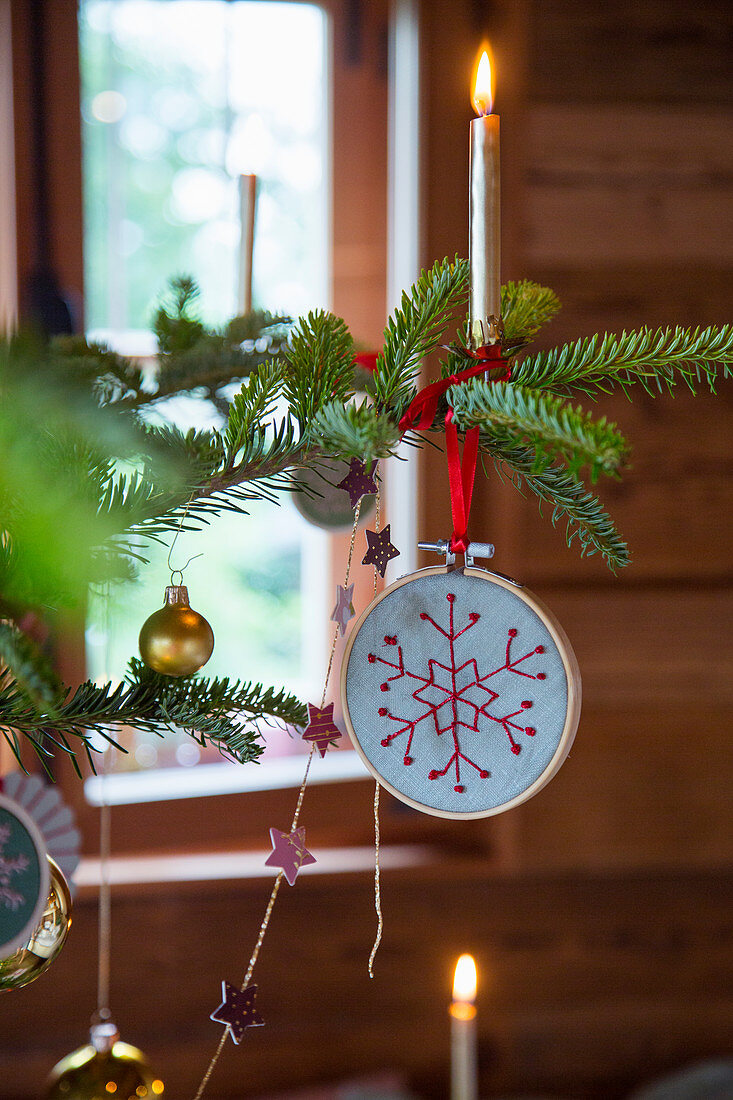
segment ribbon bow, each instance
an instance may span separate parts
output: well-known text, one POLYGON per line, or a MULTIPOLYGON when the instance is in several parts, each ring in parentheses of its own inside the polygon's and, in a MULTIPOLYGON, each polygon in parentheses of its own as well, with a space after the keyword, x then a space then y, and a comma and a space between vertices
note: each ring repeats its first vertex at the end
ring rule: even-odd
MULTIPOLYGON (((446 452, 453 524, 450 546, 452 551, 465 553, 468 546, 467 528, 470 511, 478 452, 479 430, 478 426, 466 431, 462 460, 459 452, 458 433, 454 420, 452 408, 448 408, 445 418, 446 452)), ((477 360, 476 364, 448 377, 430 384, 416 394, 400 420, 399 427, 403 434, 411 429, 419 430, 431 427, 436 414, 440 397, 453 385, 459 385, 493 368, 505 368, 503 373, 490 381, 509 381, 511 376, 511 368, 504 357, 499 344, 481 346, 477 349, 451 347, 447 350, 457 351, 467 358, 477 360)))

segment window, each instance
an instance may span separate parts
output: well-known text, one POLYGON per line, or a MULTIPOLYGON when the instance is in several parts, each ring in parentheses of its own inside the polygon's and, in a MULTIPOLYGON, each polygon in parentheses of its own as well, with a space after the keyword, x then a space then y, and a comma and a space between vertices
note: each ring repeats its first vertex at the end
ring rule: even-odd
MULTIPOLYGON (((237 172, 256 170, 261 179, 255 251, 254 304, 298 313, 312 305, 328 305, 345 318, 362 346, 377 347, 385 318, 387 263, 387 121, 388 89, 386 59, 387 4, 380 1, 357 9, 338 0, 324 0, 322 5, 266 3, 173 0, 145 3, 128 0, 83 0, 80 10, 80 31, 87 252, 85 259, 88 332, 106 334, 121 351, 152 351, 144 326, 168 276, 188 269, 201 283, 204 318, 212 323, 235 309, 240 234, 237 213, 237 172), (317 118, 318 136, 311 128, 311 138, 319 153, 321 178, 316 188, 312 156, 308 202, 302 195, 285 200, 287 171, 271 186, 265 178, 266 163, 288 165, 282 149, 270 143, 271 162, 234 161, 218 170, 232 172, 230 191, 221 215, 220 235, 230 243, 219 254, 215 277, 228 265, 225 290, 229 301, 208 290, 201 273, 190 262, 177 264, 176 257, 191 261, 192 243, 204 221, 172 225, 184 243, 156 268, 157 250, 146 243, 148 229, 166 231, 166 202, 153 196, 144 225, 138 220, 143 214, 107 204, 108 225, 99 209, 109 202, 108 181, 114 200, 116 186, 135 171, 150 172, 161 168, 153 151, 117 150, 125 159, 113 181, 106 162, 111 136, 134 117, 135 104, 146 101, 146 93, 101 77, 112 71, 124 53, 121 43, 101 42, 112 26, 114 10, 166 12, 203 9, 213 17, 231 19, 233 10, 258 9, 263 15, 278 14, 280 22, 270 22, 270 36, 259 52, 267 54, 266 79, 288 34, 282 15, 309 13, 320 21, 319 46, 297 34, 300 51, 307 42, 311 68, 316 54, 322 69, 317 118), (106 248, 110 250, 113 227, 122 246, 119 262, 111 274, 128 305, 115 315, 104 311, 111 295, 106 248), (143 307, 132 310, 134 292, 143 278, 135 264, 147 259, 150 284, 143 307), (295 240, 288 218, 307 204, 309 220, 301 238, 295 240), (282 256, 273 258, 274 240, 294 261, 284 269, 288 279, 278 283, 271 274, 283 274, 282 256), (96 85, 86 70, 91 38, 96 38, 96 85), (106 123, 91 111, 95 96, 108 91, 120 93, 96 102, 96 112, 112 119, 106 123), (267 236, 265 210, 267 192, 272 200, 270 219, 275 235, 267 236), (113 68, 102 68, 103 46, 112 56, 113 68), (90 260, 89 247, 97 247, 97 262, 90 260), (97 165, 96 177, 90 175, 90 160, 97 165), (93 129, 96 153, 89 146, 93 129)), ((153 740, 154 760, 144 740, 134 743, 147 767, 132 777, 139 787, 132 796, 128 785, 109 800, 119 803, 114 818, 115 850, 136 852, 151 845, 160 850, 190 843, 192 822, 198 846, 262 845, 262 814, 277 818, 292 813, 292 791, 270 789, 300 783, 303 759, 281 760, 279 780, 266 775, 267 765, 246 768, 219 763, 194 767, 191 741, 185 736, 153 740), (206 772, 210 797, 187 798, 193 794, 203 795, 198 782, 206 772), (250 789, 245 798, 233 792, 250 789)), ((278 508, 277 525, 283 528, 283 546, 265 562, 242 545, 261 520, 258 516, 235 525, 233 541, 239 543, 227 568, 236 573, 235 584, 255 569, 280 583, 280 610, 301 615, 289 639, 272 630, 256 659, 262 660, 261 672, 246 654, 238 658, 225 641, 226 627, 218 629, 218 649, 208 669, 280 683, 276 668, 289 662, 296 637, 302 659, 294 674, 292 667, 284 685, 305 695, 319 695, 326 661, 315 654, 319 644, 300 645, 300 623, 308 618, 323 631, 323 641, 330 645, 329 616, 334 583, 340 579, 348 545, 348 535, 327 536, 303 524, 298 516, 278 508), (303 606, 306 599, 319 601, 318 615, 308 615, 303 606), (304 688, 306 679, 317 676, 315 691, 304 688), (300 531, 287 546, 287 532, 300 531)), ((350 784, 349 803, 361 807, 357 825, 343 829, 343 791, 338 784, 317 782, 330 771, 332 779, 354 771, 353 754, 342 751, 320 761, 309 803, 326 836, 337 823, 342 842, 367 842, 370 833, 371 783, 350 784)), ((119 675, 126 657, 136 651, 136 635, 144 618, 160 604, 167 575, 160 557, 146 572, 143 590, 129 590, 116 641, 112 639, 110 659, 119 675)), ((207 577, 215 574, 216 548, 190 566, 186 576, 193 604, 219 626, 206 590, 207 577)), ((103 616, 92 608, 87 641, 89 663, 95 675, 103 673, 103 616)), ((94 851, 97 816, 92 804, 79 802, 79 786, 69 773, 68 796, 76 804, 88 849, 94 851)), ((360 607, 367 604, 371 591, 371 577, 357 570, 355 599, 360 607)), ((183 560, 204 548, 204 535, 177 544, 183 560)), ((175 417, 190 423, 191 410, 184 401, 175 409, 175 417)), ((69 43, 61 42, 53 60, 63 72, 63 54, 69 43)), ((110 777, 109 787, 127 782, 132 776, 121 772, 110 777)), ((66 668, 72 677, 78 667, 68 646, 66 668)), ((290 753, 294 745, 285 733, 278 751, 290 753)), ((147 80, 152 80, 154 54, 143 67, 147 80)), ((224 50, 231 54, 234 37, 223 32, 224 50)), ((277 751, 277 736, 268 735, 268 751, 277 751)), ((87 789, 92 803, 97 800, 92 779, 87 789)), ((128 24, 139 31, 144 21, 141 16, 128 24)), ((300 134, 295 145, 302 153, 304 137, 300 134)), ((263 110, 272 108, 263 92, 263 110)), ((192 414, 201 424, 201 407, 192 414)), ((295 101, 299 111, 302 97, 296 91, 295 101)), ((256 48, 247 40, 247 56, 256 48)), ((178 62, 185 58, 185 51, 177 50, 178 62)), ((217 588, 230 592, 217 578, 217 588)), ((213 407, 206 413, 214 423, 213 407)))
MULTIPOLYGON (((329 37, 327 13, 313 5, 210 0, 83 0, 80 10, 80 56, 82 95, 87 329, 127 353, 154 351, 146 326, 156 297, 172 273, 190 270, 201 286, 201 310, 208 323, 219 323, 234 312, 241 243, 238 198, 238 173, 255 171, 260 181, 253 287, 255 303, 294 314, 328 302, 329 238, 329 37)), ((259 505, 248 519, 224 515, 211 531, 179 540, 174 565, 193 552, 205 555, 186 574, 193 603, 213 624, 218 644, 205 673, 243 676, 286 687, 304 698, 319 698, 330 639, 329 537, 304 522, 287 497, 274 516, 272 505, 259 505)), ((267 732, 266 764, 256 769, 223 763, 216 749, 201 749, 185 733, 160 738, 130 731, 124 740, 130 754, 118 757, 104 797, 121 804, 298 784, 302 767, 303 741, 275 728, 267 732)), ((143 619, 159 605, 168 576, 165 552, 153 547, 137 586, 114 590, 110 603, 92 598, 87 633, 89 674, 101 679, 122 677, 143 619)), ((182 426, 216 424, 218 413, 205 402, 182 398, 168 403, 162 413, 182 426)), ((323 780, 365 775, 355 753, 331 754, 317 772, 323 780)), ((85 787, 90 802, 101 799, 100 781, 90 778, 85 787)))
POLYGON ((87 329, 120 342, 120 335, 147 331, 153 305, 172 275, 191 272, 200 284, 204 320, 219 324, 237 311, 238 264, 240 255, 239 176, 253 172, 259 179, 253 298, 258 305, 296 315, 328 302, 328 295, 327 16, 321 8, 309 4, 219 0, 82 0, 79 20, 83 126, 85 294, 87 329))
MULTIPOLYGON (((146 331, 155 300, 172 274, 191 272, 201 288, 201 313, 208 324, 219 324, 237 311, 238 270, 244 234, 240 225, 239 176, 255 172, 259 185, 253 297, 256 304, 295 316, 327 301, 327 17, 315 5, 211 0, 83 0, 80 10, 80 61, 82 90, 86 315, 89 334, 127 352, 153 351, 146 331)), ((259 502, 247 519, 228 514, 200 534, 179 538, 175 565, 193 553, 204 555, 186 574, 193 604, 213 622, 217 643, 206 674, 249 678, 285 687, 306 699, 318 695, 326 658, 327 535, 305 522, 286 496, 280 506, 259 502)), ((169 572, 165 550, 152 546, 137 584, 114 588, 109 602, 92 598, 87 643, 91 676, 121 678, 145 617, 160 605, 169 572)), ((201 749, 183 733, 162 739, 130 731, 125 739, 130 755, 117 757, 114 769, 127 773, 221 761, 217 749, 201 749)), ((185 428, 218 425, 221 416, 205 399, 175 398, 155 412, 185 428)), ((268 739, 268 756, 299 754, 303 742, 274 730, 268 739)), ((155 790, 190 791, 190 781, 156 775, 155 790)), ((221 789, 222 778, 197 772, 198 790, 221 789)), ((122 798, 144 797, 144 785, 121 781, 122 798)))

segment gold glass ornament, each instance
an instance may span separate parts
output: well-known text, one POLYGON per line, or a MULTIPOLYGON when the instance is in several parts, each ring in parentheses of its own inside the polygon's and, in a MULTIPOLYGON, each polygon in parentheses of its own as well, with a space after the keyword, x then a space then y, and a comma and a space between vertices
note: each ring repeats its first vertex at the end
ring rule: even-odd
POLYGON ((117 1027, 109 1021, 92 1026, 90 1043, 64 1057, 52 1070, 47 1083, 46 1100, 120 1100, 151 1100, 164 1094, 164 1084, 153 1072, 144 1054, 134 1046, 120 1041, 117 1027))
POLYGON ((32 982, 48 968, 60 952, 66 940, 71 924, 72 899, 66 879, 55 861, 47 856, 50 876, 49 892, 45 908, 37 925, 29 939, 11 955, 0 959, 0 992, 18 989, 32 982))
POLYGON ((214 646, 214 636, 211 626, 205 618, 190 607, 187 587, 183 585, 169 585, 166 589, 164 606, 149 617, 143 625, 139 638, 139 650, 145 664, 155 671, 164 675, 175 677, 189 676, 204 666, 211 656, 214 646))

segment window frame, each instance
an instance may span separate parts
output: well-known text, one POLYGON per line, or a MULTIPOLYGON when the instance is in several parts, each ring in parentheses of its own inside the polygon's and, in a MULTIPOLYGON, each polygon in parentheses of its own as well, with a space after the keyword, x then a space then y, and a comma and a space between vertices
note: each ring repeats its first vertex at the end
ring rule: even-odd
MULTIPOLYGON (((383 326, 387 288, 387 78, 385 50, 389 3, 385 0, 370 5, 354 5, 342 0, 320 0, 329 22, 330 87, 327 91, 330 162, 331 309, 348 319, 358 338, 377 341, 383 326), (375 166, 374 149, 384 149, 384 161, 375 166), (383 212, 375 231, 373 209, 383 212), (364 171, 364 159, 369 156, 369 172, 364 171)), ((292 817, 295 787, 124 804, 113 807, 114 851, 128 854, 181 848, 216 849, 229 845, 262 847, 265 820, 282 823, 292 817)), ((59 267, 59 276, 81 299, 83 266, 82 247, 80 81, 68 81, 68 72, 79 73, 77 14, 70 4, 51 3, 44 17, 46 39, 55 43, 49 52, 45 91, 49 109, 49 149, 58 141, 60 116, 73 118, 63 159, 52 158, 50 188, 74 193, 74 200, 62 214, 55 206, 51 213, 54 234, 53 251, 67 258, 59 267)), ((311 785, 307 799, 318 825, 312 829, 324 838, 338 828, 339 843, 365 843, 370 840, 373 779, 366 777, 311 785), (363 804, 365 813, 350 814, 351 826, 343 828, 344 782, 348 783, 349 805, 363 804)), ((99 810, 87 800, 69 762, 61 757, 57 765, 58 778, 77 815, 87 854, 98 849, 99 810)), ((86 677, 81 616, 62 620, 55 642, 59 668, 67 683, 76 684, 86 677)), ((15 81, 28 88, 30 7, 21 7, 14 27, 15 81)), ((349 542, 349 534, 331 536, 328 566, 332 587, 341 580, 349 542)), ((365 606, 372 594, 371 576, 355 576, 357 606, 365 606)), ((22 138, 18 179, 32 175, 32 154, 22 138)), ((16 132, 27 119, 27 97, 20 95, 16 118, 16 132)), ((18 210, 18 223, 35 231, 31 209, 18 210)), ((338 655, 329 691, 332 698, 338 695, 338 655)), ((19 249, 19 269, 30 270, 30 256, 19 249)))

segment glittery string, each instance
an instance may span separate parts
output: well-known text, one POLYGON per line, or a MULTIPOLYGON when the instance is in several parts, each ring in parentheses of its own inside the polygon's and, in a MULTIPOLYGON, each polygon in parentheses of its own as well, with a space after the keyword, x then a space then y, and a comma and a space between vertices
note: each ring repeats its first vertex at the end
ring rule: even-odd
MULTIPOLYGON (((280 870, 276 876, 254 948, 249 961, 246 973, 239 991, 244 992, 251 980, 277 898, 284 872, 280 870)), ((205 1090, 223 1049, 228 1035, 228 1029, 224 1028, 216 1049, 193 1100, 200 1100, 205 1090)), ((299 791, 290 831, 292 833, 297 827, 303 802, 310 769, 317 743, 313 742, 307 760, 304 775, 299 791)), ((362 503, 361 498, 356 505, 345 572, 344 588, 348 585, 362 503)), ((321 699, 320 708, 324 707, 334 659, 340 626, 335 625, 321 699)), ((377 530, 379 522, 379 494, 377 494, 377 530)), ((375 572, 375 592, 376 590, 376 570, 375 572)))
MULTIPOLYGON (((100 829, 99 856, 100 877, 99 884, 98 919, 97 1002, 93 1023, 102 1023, 111 1020, 110 998, 111 950, 111 892, 109 867, 111 852, 111 809, 108 798, 107 783, 113 748, 108 742, 102 758, 102 773, 100 787, 100 804, 99 825, 100 829)), ((110 680, 109 672, 111 645, 110 638, 111 624, 110 587, 108 582, 104 587, 103 597, 104 619, 104 680, 110 680)))
POLYGON ((383 930, 383 917, 381 907, 380 860, 380 827, 379 816, 380 784, 377 780, 375 784, 374 807, 375 856, 374 892, 375 909, 377 916, 377 932, 368 963, 369 978, 374 978, 373 967, 374 960, 382 938, 383 930))
MULTIPOLYGON (((381 906, 380 859, 380 828, 379 813, 380 785, 378 779, 375 783, 375 791, 373 807, 374 811, 375 857, 374 888, 374 901, 377 918, 377 929, 375 939, 368 962, 368 971, 370 979, 374 977, 373 964, 383 935, 383 918, 381 906)), ((375 525, 378 533, 380 529, 381 503, 380 493, 378 490, 376 498, 376 506, 375 525)), ((378 583, 377 577, 378 573, 375 565, 374 570, 373 595, 376 599, 378 583)))
POLYGON ((105 753, 104 772, 101 785, 102 794, 100 812, 100 881, 99 885, 97 1001, 96 1020, 101 1022, 112 1017, 109 1006, 110 996, 111 919, 111 898, 109 873, 111 822, 111 810, 106 794, 107 756, 112 750, 110 746, 105 753))

